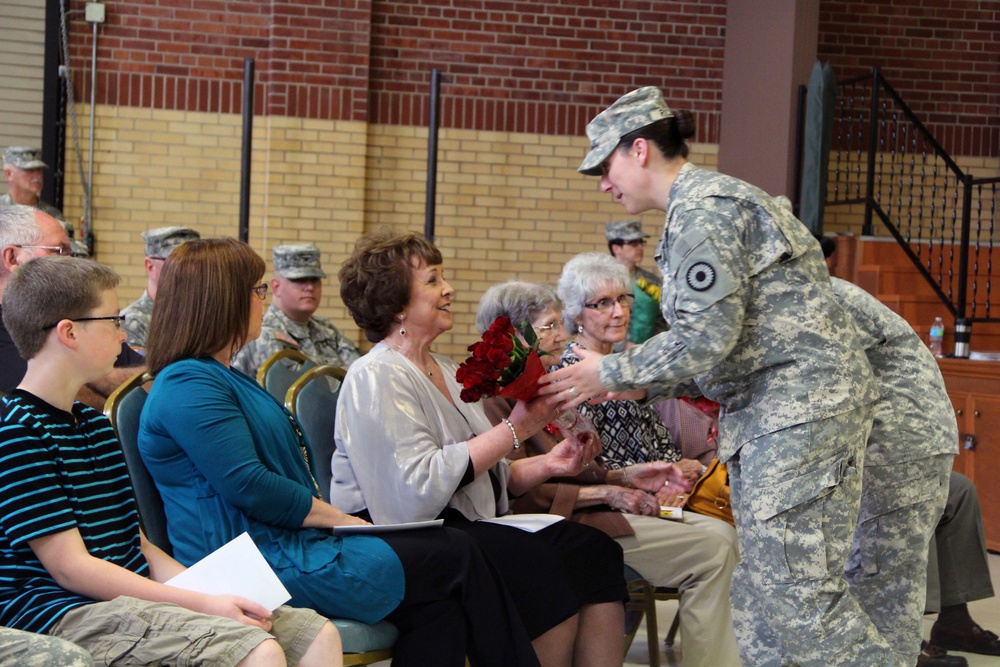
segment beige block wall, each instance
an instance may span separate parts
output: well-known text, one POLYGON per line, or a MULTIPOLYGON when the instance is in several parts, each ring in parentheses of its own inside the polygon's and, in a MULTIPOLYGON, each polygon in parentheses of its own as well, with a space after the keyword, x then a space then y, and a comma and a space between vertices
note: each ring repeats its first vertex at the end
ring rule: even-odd
MULTIPOLYGON (((478 338, 474 326, 476 304, 484 290, 495 282, 515 278, 555 284, 563 263, 579 251, 607 251, 602 229, 606 221, 628 219, 628 215, 610 196, 599 192, 597 179, 580 176, 575 170, 587 146, 584 138, 450 130, 440 131, 435 239, 445 258, 445 272, 456 291, 453 308, 455 328, 438 339, 435 350, 462 361, 467 346, 478 338)), ((373 126, 360 123, 261 117, 255 119, 250 227, 250 244, 270 263, 270 248, 284 242, 315 242, 322 250, 324 267, 329 274, 319 315, 331 318, 340 329, 365 348, 368 344, 340 301, 336 273, 360 233, 386 225, 423 232, 428 132, 424 128, 373 126)), ((204 236, 238 235, 241 120, 239 116, 99 106, 96 110, 93 227, 96 238, 96 259, 115 268, 124 278, 119 290, 122 307, 138 297, 145 286, 141 232, 158 226, 181 225, 197 228, 204 236)), ((64 206, 68 219, 79 220, 83 212, 83 191, 75 169, 68 175, 64 206)), ((694 145, 690 160, 713 171, 717 165, 717 146, 694 145)), ((662 213, 652 212, 641 216, 645 229, 655 237, 662 226, 662 213)), ((650 247, 644 265, 653 267, 650 247)), ((85 129, 80 141, 86 147, 88 139, 85 129)), ((75 165, 75 155, 67 155, 68 164, 75 165)))

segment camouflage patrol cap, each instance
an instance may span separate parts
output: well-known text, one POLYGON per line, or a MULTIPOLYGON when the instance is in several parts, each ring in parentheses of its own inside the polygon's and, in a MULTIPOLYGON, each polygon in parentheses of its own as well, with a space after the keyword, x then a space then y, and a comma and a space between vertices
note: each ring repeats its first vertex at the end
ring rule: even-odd
POLYGON ((624 135, 663 119, 672 117, 673 113, 666 104, 661 91, 657 87, 648 86, 627 93, 598 115, 587 125, 586 132, 590 142, 590 150, 577 170, 582 174, 597 176, 601 175, 601 164, 610 156, 624 135))
POLYGON ((322 270, 320 262, 320 249, 312 244, 283 244, 273 248, 272 255, 275 274, 279 274, 283 277, 294 280, 306 278, 327 278, 326 274, 322 270))
POLYGON ((141 234, 145 244, 145 255, 150 258, 157 259, 166 259, 177 246, 187 241, 200 239, 200 234, 196 231, 187 227, 172 226, 149 230, 141 234))
POLYGON ((605 224, 605 232, 606 240, 610 242, 615 240, 628 241, 633 241, 643 238, 647 238, 651 235, 643 232, 639 220, 611 222, 605 224))
POLYGON ((41 158, 41 153, 40 149, 31 147, 8 147, 3 152, 3 162, 5 166, 10 165, 21 169, 30 170, 42 168, 47 168, 48 166, 41 158))

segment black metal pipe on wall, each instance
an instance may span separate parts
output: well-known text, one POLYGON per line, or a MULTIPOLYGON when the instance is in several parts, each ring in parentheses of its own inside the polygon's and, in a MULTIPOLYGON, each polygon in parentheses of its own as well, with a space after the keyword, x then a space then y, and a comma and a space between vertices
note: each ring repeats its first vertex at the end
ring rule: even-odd
POLYGON ((424 236, 433 243, 435 231, 436 197, 437 160, 441 73, 438 68, 433 68, 431 72, 431 80, 429 120, 428 149, 424 236))
POLYGON ((47 0, 45 16, 45 42, 43 74, 42 145, 42 159, 50 166, 51 178, 46 178, 41 195, 43 201, 50 202, 62 211, 63 205, 63 193, 65 177, 65 120, 66 106, 63 82, 60 76, 61 57, 60 52, 61 33, 60 29, 61 21, 60 0, 47 0))
POLYGON ((245 58, 244 63, 244 74, 242 108, 242 119, 243 123, 242 134, 241 161, 239 224, 239 239, 245 242, 249 242, 249 221, 253 124, 254 114, 254 58, 245 58))

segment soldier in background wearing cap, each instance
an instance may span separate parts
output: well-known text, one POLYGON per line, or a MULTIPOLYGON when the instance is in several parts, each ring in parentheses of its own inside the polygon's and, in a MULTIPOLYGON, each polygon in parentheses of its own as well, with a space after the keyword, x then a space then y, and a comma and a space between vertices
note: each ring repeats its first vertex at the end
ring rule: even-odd
MULTIPOLYGON (((635 300, 629 321, 629 330, 626 342, 635 344, 643 342, 652 336, 667 330, 666 324, 660 309, 659 297, 661 289, 661 279, 658 275, 641 267, 646 240, 650 235, 643 232, 640 221, 626 221, 610 222, 605 225, 605 235, 611 255, 628 270, 632 281, 635 300)), ((620 351, 625 347, 616 345, 615 352, 620 351)))
POLYGON ((696 133, 692 115, 686 111, 671 112, 658 88, 646 87, 625 95, 587 124, 590 149, 578 171, 600 177, 600 190, 612 194, 631 215, 657 209, 667 215, 655 256, 664 279, 661 303, 670 330, 619 354, 604 356, 578 349, 582 362, 545 375, 542 394, 558 394, 567 408, 607 391, 647 390, 647 398, 697 391, 720 404, 719 457, 728 464, 732 504, 742 556, 731 585, 733 615, 743 663, 759 667, 794 664, 812 667, 914 665, 919 645, 897 656, 855 598, 843 575, 859 509, 865 445, 878 392, 873 374, 851 321, 834 296, 819 244, 801 222, 763 191, 733 177, 700 169, 688 162, 688 140, 696 133))
POLYGON ((196 231, 187 227, 172 226, 149 230, 141 234, 145 244, 145 256, 144 263, 147 276, 147 288, 139 298, 120 312, 126 317, 124 325, 128 344, 133 347, 144 348, 146 345, 154 301, 156 297, 159 275, 164 261, 174 248, 187 241, 199 239, 201 235, 196 231))
POLYGON ((272 302, 263 319, 261 335, 241 349, 232 362, 234 367, 254 377, 265 360, 279 350, 289 347, 298 349, 318 364, 331 363, 346 368, 360 356, 359 349, 328 320, 312 316, 319 306, 322 294, 322 281, 326 276, 321 267, 319 249, 313 244, 286 244, 274 247, 272 254, 275 277, 271 280, 272 302))
POLYGON ((44 212, 60 221, 69 236, 72 256, 89 257, 87 247, 75 239, 75 231, 72 224, 65 220, 62 211, 39 198, 44 184, 44 169, 48 168, 47 164, 41 160, 40 149, 28 147, 9 147, 3 151, 4 174, 8 182, 8 193, 0 197, 0 208, 16 204, 30 206, 44 212))
POLYGON ((44 171, 48 166, 41 158, 40 149, 28 147, 8 147, 3 152, 3 162, 4 174, 8 184, 8 193, 0 197, 0 207, 18 204, 34 207, 59 220, 63 220, 63 214, 59 209, 41 200, 40 196, 44 185, 44 171))

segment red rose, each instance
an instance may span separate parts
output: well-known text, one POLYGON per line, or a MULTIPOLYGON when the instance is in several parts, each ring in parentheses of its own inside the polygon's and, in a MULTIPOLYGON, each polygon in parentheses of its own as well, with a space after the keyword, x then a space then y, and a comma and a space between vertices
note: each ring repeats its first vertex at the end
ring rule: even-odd
POLYGON ((463 389, 460 394, 461 400, 466 403, 474 403, 480 400, 481 394, 475 390, 469 389, 463 389))
POLYGON ((499 347, 492 347, 488 349, 486 356, 489 361, 497 368, 502 370, 511 364, 511 359, 504 350, 499 347))
POLYGON ((494 345, 500 349, 505 353, 503 354, 509 354, 513 350, 514 346, 513 337, 512 339, 513 334, 505 335, 494 342, 494 345))

